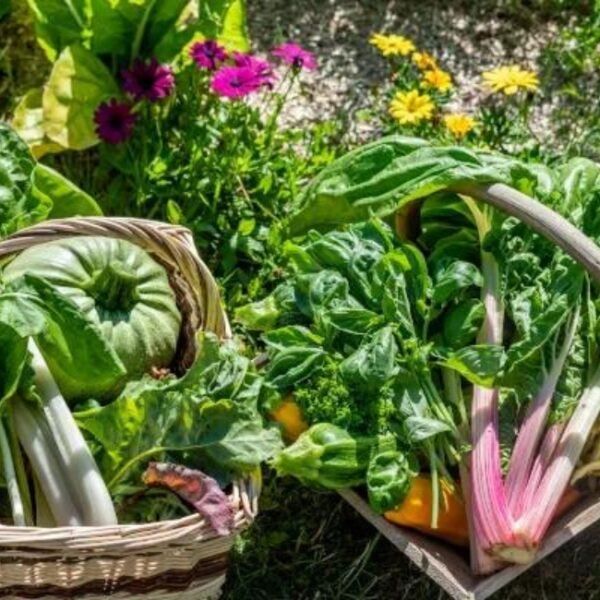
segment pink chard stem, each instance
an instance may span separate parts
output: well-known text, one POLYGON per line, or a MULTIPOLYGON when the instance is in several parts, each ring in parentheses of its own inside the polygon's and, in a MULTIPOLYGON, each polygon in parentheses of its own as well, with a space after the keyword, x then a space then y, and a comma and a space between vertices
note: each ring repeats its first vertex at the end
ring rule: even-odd
POLYGON ((549 467, 543 477, 530 509, 524 517, 519 520, 517 527, 527 539, 532 548, 537 548, 552 521, 562 497, 569 484, 575 467, 578 461, 587 439, 600 413, 600 366, 595 373, 591 382, 586 389, 565 428, 555 455, 549 467))
MULTIPOLYGON (((471 410, 471 431, 472 441, 470 490, 473 532, 475 539, 475 552, 472 552, 472 567, 475 572, 481 574, 491 572, 502 566, 489 556, 497 545, 512 542, 512 519, 509 511, 502 478, 498 422, 498 390, 474 386, 471 410)), ((480 343, 502 344, 504 312, 500 294, 500 279, 498 266, 492 255, 482 251, 482 266, 484 285, 482 294, 486 315, 479 339, 480 343)))
POLYGON ((554 360, 551 368, 540 390, 529 407, 527 413, 519 431, 513 451, 505 486, 509 509, 515 519, 523 514, 525 494, 536 452, 543 436, 556 387, 574 339, 578 323, 578 314, 575 314, 570 322, 567 334, 559 354, 554 360))
POLYGON ((539 452, 532 467, 521 506, 521 515, 530 510, 535 498, 535 496, 543 476, 549 466, 558 446, 560 440, 565 427, 565 422, 557 422, 548 427, 546 432, 539 452))

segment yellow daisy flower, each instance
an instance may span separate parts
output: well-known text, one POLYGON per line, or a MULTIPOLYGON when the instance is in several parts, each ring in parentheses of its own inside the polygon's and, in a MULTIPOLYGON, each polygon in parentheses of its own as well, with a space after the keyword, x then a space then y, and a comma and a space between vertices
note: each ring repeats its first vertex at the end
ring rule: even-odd
POLYGON ((522 69, 517 65, 512 65, 508 66, 503 66, 483 73, 482 76, 487 86, 494 92, 502 92, 506 95, 514 95, 521 89, 535 91, 539 86, 539 81, 536 73, 522 69))
POLYGON ((461 138, 471 131, 474 127, 476 122, 472 117, 464 114, 456 113, 458 114, 448 114, 443 117, 443 121, 448 131, 458 138, 461 138))
POLYGON ((423 84, 426 86, 435 88, 443 92, 452 88, 452 79, 450 74, 440 69, 426 70, 423 75, 423 84))
POLYGON ((420 94, 418 90, 412 90, 407 92, 397 92, 392 100, 389 109, 390 114, 394 118, 401 124, 416 124, 422 121, 431 119, 435 108, 430 96, 426 94, 420 94))
POLYGON ((414 43, 406 37, 393 34, 388 35, 379 33, 374 33, 370 38, 369 42, 374 46, 385 56, 401 55, 406 56, 415 50, 414 43))
POLYGON ((431 69, 434 70, 438 68, 436 60, 433 56, 426 52, 417 52, 412 53, 412 60, 415 65, 421 70, 427 70, 431 69))

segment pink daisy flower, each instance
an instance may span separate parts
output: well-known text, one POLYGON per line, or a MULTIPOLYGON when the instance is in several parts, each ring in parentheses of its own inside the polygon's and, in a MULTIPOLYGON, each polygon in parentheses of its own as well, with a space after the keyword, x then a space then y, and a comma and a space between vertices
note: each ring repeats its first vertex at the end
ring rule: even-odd
POLYGON ((213 40, 208 40, 201 42, 196 42, 190 49, 190 56, 199 68, 207 69, 213 71, 217 69, 219 63, 225 61, 228 57, 226 50, 216 42, 213 40))
POLYGON ((102 102, 97 108, 94 114, 94 121, 96 124, 96 133, 102 140, 110 144, 118 144, 123 142, 131 137, 136 118, 129 104, 120 102, 113 98, 107 102, 102 102))
POLYGON ((272 52, 273 55, 279 58, 285 63, 297 69, 314 70, 317 68, 317 62, 315 56, 312 52, 306 50, 299 45, 291 42, 287 42, 275 48, 272 52))
POLYGON ((261 80, 262 84, 271 88, 276 78, 272 65, 267 61, 249 54, 239 53, 234 53, 233 58, 234 62, 237 67, 246 67, 252 69, 261 80))
POLYGON ((246 96, 258 90, 263 84, 261 77, 257 74, 255 70, 249 67, 226 66, 220 68, 214 75, 211 82, 211 87, 214 92, 220 96, 236 99, 246 96))
POLYGON ((136 60, 131 68, 123 71, 122 74, 124 91, 130 93, 136 100, 140 100, 144 98, 152 102, 162 99, 170 95, 173 89, 175 84, 173 72, 169 66, 158 63, 157 58, 153 58, 146 62, 140 59, 136 60))

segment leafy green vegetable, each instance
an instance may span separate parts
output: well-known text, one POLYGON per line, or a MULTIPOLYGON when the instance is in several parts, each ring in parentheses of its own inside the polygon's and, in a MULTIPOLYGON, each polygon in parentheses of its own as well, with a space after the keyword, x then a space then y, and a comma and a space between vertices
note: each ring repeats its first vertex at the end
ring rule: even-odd
POLYGON ((32 223, 43 220, 49 212, 50 206, 45 203, 40 203, 39 198, 33 197, 30 193, 32 185, 32 173, 35 167, 35 162, 26 145, 8 125, 0 123, 0 237, 4 237, 15 231, 32 223))
POLYGON ((511 184, 523 191, 545 195, 552 187, 552 176, 541 168, 530 168, 525 164, 513 159, 459 147, 436 147, 421 139, 398 136, 390 136, 363 146, 347 154, 322 171, 308 187, 294 208, 287 225, 288 235, 298 235, 313 227, 325 228, 347 223, 364 221, 375 215, 382 217, 390 214, 408 202, 428 196, 462 182, 501 182, 511 184))
MULTIPOLYGON (((399 243, 388 226, 376 219, 325 233, 310 231, 305 237, 285 245, 291 263, 289 276, 273 295, 237 312, 246 326, 265 323, 254 318, 269 304, 277 313, 263 339, 267 347, 266 380, 273 383, 282 395, 291 392, 309 426, 323 423, 343 428, 353 440, 387 434, 398 445, 416 454, 436 472, 456 463, 466 442, 462 432, 467 418, 465 403, 455 384, 449 399, 437 390, 437 383, 447 371, 456 379, 462 374, 470 380, 492 385, 501 371, 504 355, 502 349, 484 345, 471 345, 454 349, 444 344, 443 325, 452 308, 468 300, 469 295, 480 292, 481 278, 477 265, 463 261, 445 261, 437 279, 429 274, 436 266, 429 265, 416 244, 399 243)), ((280 468, 307 480, 316 479, 313 447, 307 437, 293 445, 294 459, 286 455, 280 468)), ((470 337, 476 337, 471 325, 470 337)))
POLYGON ((411 455, 407 455, 399 451, 389 451, 375 455, 370 462, 367 473, 367 487, 370 506, 379 514, 398 507, 402 502, 410 489, 412 481, 419 472, 418 461, 411 455))
MULTIPOLYGON (((26 275, 0 293, 0 330, 4 333, 2 341, 14 344, 13 349, 0 365, 6 371, 0 374, 7 382, 3 391, 4 408, 8 410, 20 443, 28 457, 56 523, 60 525, 109 525, 117 523, 114 508, 97 466, 44 359, 38 349, 38 344, 48 352, 63 378, 96 378, 101 382, 122 377, 124 373, 123 365, 96 327, 83 316, 76 306, 45 281, 32 275, 26 275)), ((16 484, 24 495, 28 493, 27 482, 17 480, 16 484)))
MULTIPOLYGON (((381 311, 388 327, 393 327, 399 353, 391 384, 408 440, 428 457, 432 483, 454 460, 461 461, 455 443, 467 442, 463 436, 470 424, 471 470, 463 469, 464 484, 471 497, 473 525, 472 566, 476 573, 486 573, 497 567, 490 557, 516 561, 533 556, 556 511, 600 408, 598 403, 598 353, 596 308, 589 292, 592 288, 580 268, 552 244, 511 218, 469 197, 475 183, 503 182, 529 195, 537 196, 595 238, 599 231, 600 167, 588 161, 572 161, 553 173, 541 165, 527 165, 508 157, 454 147, 435 147, 421 140, 393 136, 356 149, 322 171, 297 203, 285 226, 285 234, 303 234, 312 228, 326 230, 341 224, 354 223, 347 229, 357 232, 363 220, 385 217, 399 210, 396 223, 404 237, 413 237, 426 254, 408 270, 399 256, 386 270, 383 286, 377 278, 378 266, 362 274, 377 284, 368 290, 348 269, 353 257, 345 252, 346 266, 336 264, 346 249, 325 242, 330 254, 315 259, 324 268, 333 268, 348 280, 348 291, 369 309, 381 311), (505 479, 501 467, 501 416, 519 414, 512 401, 527 405, 505 479), (403 225, 408 203, 422 200, 421 232, 403 225), (473 384, 470 422, 465 409, 461 377, 473 384), (564 433, 556 419, 568 419, 564 433), (559 405, 551 414, 554 399, 559 405)), ((432 524, 436 522, 437 491, 434 484, 432 524)), ((346 241, 349 236, 332 232, 331 239, 346 241)), ((306 233, 306 240, 330 234, 306 233)), ((317 331, 322 320, 309 315, 317 331)), ((358 363, 352 363, 352 373, 359 373, 358 363)), ((297 270, 309 270, 298 263, 297 270)))
POLYGON ((0 323, 9 328, 23 341, 30 337, 35 337, 56 379, 76 397, 75 390, 87 381, 95 389, 113 389, 116 381, 121 383, 126 373, 125 368, 114 349, 107 341, 98 326, 85 317, 80 311, 77 306, 46 281, 32 274, 26 274, 0 295, 0 323))
POLYGON ((281 447, 281 438, 277 427, 265 428, 258 410, 259 399, 264 392, 262 380, 254 370, 249 360, 241 356, 232 342, 222 344, 211 334, 201 334, 198 341, 200 349, 195 363, 183 378, 160 381, 145 379, 129 384, 118 398, 106 406, 82 411, 74 415, 81 428, 89 434, 98 462, 111 490, 116 494, 139 481, 139 474, 148 460, 162 460, 173 457, 191 467, 199 467, 226 482, 233 476, 246 473, 274 455, 281 447))

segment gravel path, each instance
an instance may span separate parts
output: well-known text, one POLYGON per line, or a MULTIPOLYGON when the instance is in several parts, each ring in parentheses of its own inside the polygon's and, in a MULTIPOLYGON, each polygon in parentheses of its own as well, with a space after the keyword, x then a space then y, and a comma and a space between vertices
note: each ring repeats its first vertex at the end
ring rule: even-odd
MULTIPOLYGON (((367 43, 372 32, 398 33, 410 37, 419 48, 425 49, 436 56, 443 67, 451 72, 460 89, 455 108, 470 109, 480 93, 479 76, 483 70, 506 63, 515 63, 534 68, 541 50, 558 30, 557 24, 522 10, 500 8, 510 2, 479 0, 456 2, 427 0, 312 0, 249 0, 249 17, 251 36, 259 51, 265 51, 278 41, 295 40, 317 53, 320 65, 318 72, 304 74, 302 87, 289 104, 284 117, 288 124, 296 125, 345 113, 370 105, 376 97, 376 89, 388 75, 386 61, 367 43)), ((540 118, 548 111, 542 108, 540 118)))

